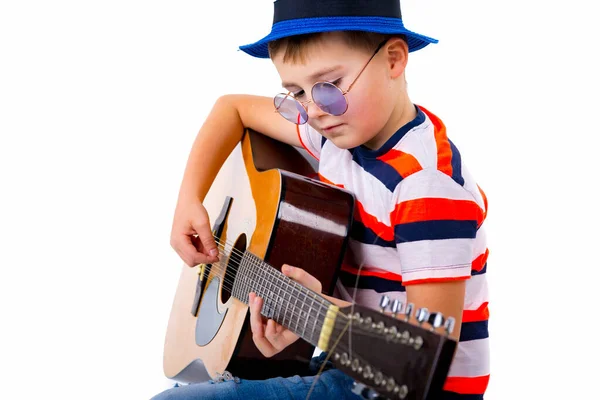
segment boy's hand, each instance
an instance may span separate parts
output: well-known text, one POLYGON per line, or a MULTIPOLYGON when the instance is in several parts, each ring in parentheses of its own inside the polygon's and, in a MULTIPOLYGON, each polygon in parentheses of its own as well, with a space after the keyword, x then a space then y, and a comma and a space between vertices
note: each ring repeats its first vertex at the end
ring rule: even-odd
POLYGON ((212 263, 218 261, 218 250, 213 236, 207 211, 200 201, 196 200, 188 203, 179 203, 177 206, 172 227, 170 243, 173 248, 187 265, 192 267, 201 263, 212 263))
MULTIPOLYGON (((291 331, 271 319, 267 320, 261 316, 260 312, 264 301, 254 293, 250 293, 249 297, 250 309, 250 320, 254 343, 262 354, 266 357, 271 357, 278 353, 297 340, 298 336, 291 331)), ((302 269, 294 267, 284 264, 281 271, 287 276, 304 286, 320 294, 322 289, 322 283, 302 269)))

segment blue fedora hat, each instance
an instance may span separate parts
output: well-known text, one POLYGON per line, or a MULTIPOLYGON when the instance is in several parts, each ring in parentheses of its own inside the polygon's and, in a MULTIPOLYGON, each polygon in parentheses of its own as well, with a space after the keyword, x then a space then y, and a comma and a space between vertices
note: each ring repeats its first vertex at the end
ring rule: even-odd
POLYGON ((274 14, 271 32, 265 37, 254 43, 238 47, 243 51, 252 56, 260 58, 269 58, 268 47, 269 42, 286 37, 297 35, 333 31, 354 30, 390 34, 405 35, 410 52, 421 49, 431 43, 437 43, 438 40, 410 31, 404 27, 401 15, 400 0, 275 0, 274 5, 274 14))

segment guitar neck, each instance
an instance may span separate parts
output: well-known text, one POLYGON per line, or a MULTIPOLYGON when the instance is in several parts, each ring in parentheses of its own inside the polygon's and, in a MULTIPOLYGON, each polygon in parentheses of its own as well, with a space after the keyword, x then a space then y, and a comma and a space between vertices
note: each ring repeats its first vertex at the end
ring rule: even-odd
POLYGON ((257 257, 247 251, 240 260, 233 286, 232 296, 249 305, 249 293, 253 292, 263 299, 261 314, 267 318, 272 319, 313 345, 322 348, 324 347, 322 331, 329 331, 323 328, 331 325, 331 310, 337 310, 337 307, 317 293, 297 283, 257 257))

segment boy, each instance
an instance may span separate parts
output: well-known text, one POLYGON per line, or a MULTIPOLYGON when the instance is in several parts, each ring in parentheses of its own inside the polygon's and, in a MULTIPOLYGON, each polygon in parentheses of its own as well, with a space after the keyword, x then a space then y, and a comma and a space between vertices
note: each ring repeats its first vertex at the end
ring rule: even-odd
MULTIPOLYGON (((343 186, 355 194, 357 207, 346 258, 336 290, 337 304, 344 305, 351 301, 374 308, 383 294, 455 317, 457 326, 452 335, 460 340, 445 387, 444 399, 482 399, 489 379, 488 353, 486 264, 487 250, 482 226, 487 210, 485 196, 465 169, 458 151, 446 135, 446 128, 440 119, 424 108, 413 104, 408 97, 404 75, 409 53, 438 41, 404 29, 398 0, 354 1, 324 0, 277 0, 275 4, 273 28, 270 35, 255 43, 240 48, 254 57, 271 58, 282 80, 285 91, 273 99, 246 95, 225 96, 219 99, 201 129, 191 151, 181 187, 173 224, 171 245, 189 266, 216 261, 218 255, 207 213, 201 203, 220 167, 241 138, 245 128, 250 128, 286 143, 304 148, 319 161, 319 178, 325 182, 343 186), (358 288, 354 292, 354 282, 362 265, 358 288), (195 233, 200 241, 191 241, 195 233)), ((316 377, 291 377, 260 381, 232 380, 215 384, 206 383, 173 388, 155 396, 156 400, 173 399, 306 398, 316 377)), ((256 347, 268 358, 298 339, 291 332, 260 316, 262 300, 250 294, 251 326, 256 347)), ((322 373, 309 396, 314 399, 359 399, 351 390, 352 379, 334 368, 322 373)), ((320 283, 301 269, 288 266, 283 272, 307 287, 320 292, 320 283)))

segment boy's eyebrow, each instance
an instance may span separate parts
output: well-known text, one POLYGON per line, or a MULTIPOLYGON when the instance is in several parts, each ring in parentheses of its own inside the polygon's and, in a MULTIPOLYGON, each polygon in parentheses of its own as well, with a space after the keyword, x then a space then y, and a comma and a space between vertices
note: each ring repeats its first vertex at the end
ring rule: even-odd
MULTIPOLYGON (((321 77, 327 74, 338 70, 342 68, 342 65, 337 65, 335 66, 326 68, 322 70, 316 72, 309 76, 308 79, 311 83, 316 81, 321 77)), ((300 85, 290 82, 282 82, 282 87, 286 88, 291 86, 300 87, 300 85)))

